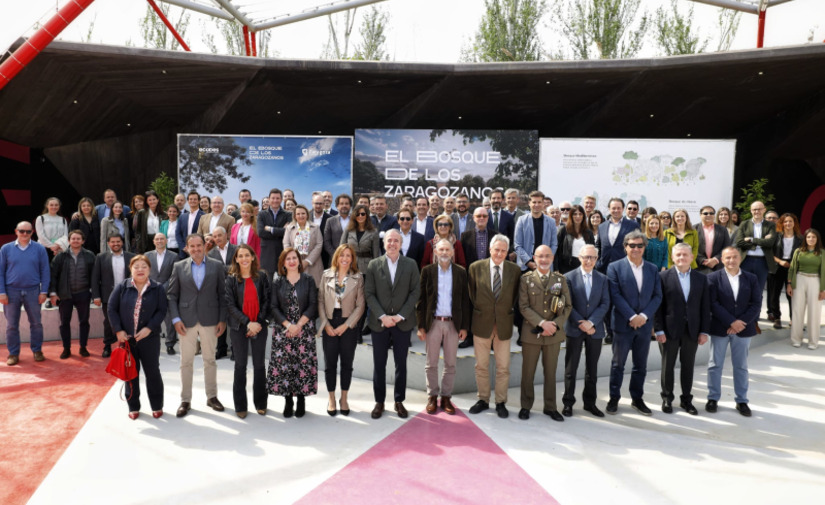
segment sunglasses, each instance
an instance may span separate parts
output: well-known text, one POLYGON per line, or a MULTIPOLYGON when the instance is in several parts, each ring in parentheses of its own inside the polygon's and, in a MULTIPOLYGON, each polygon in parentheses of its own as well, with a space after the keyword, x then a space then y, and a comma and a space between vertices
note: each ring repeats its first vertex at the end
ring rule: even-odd
POLYGON ((715 212, 702 212, 701 214, 704 216, 711 216, 715 214, 715 212))
POLYGON ((18 229, 16 231, 22 234, 32 234, 33 232, 33 230, 29 229, 18 229))
POLYGON ((626 245, 632 249, 642 249, 646 246, 643 244, 627 244, 629 245, 626 245))
POLYGON ((363 217, 367 216, 367 214, 363 212, 361 212, 356 214, 357 217, 363 217))
POLYGON ((398 217, 397 220, 400 221, 410 221, 413 219, 409 217, 398 217))
POLYGON ((568 212, 572 209, 569 207, 563 207, 559 209, 563 212, 568 212))
POLYGON ((447 227, 451 226, 451 223, 448 223, 442 222, 437 224, 438 227, 447 227))

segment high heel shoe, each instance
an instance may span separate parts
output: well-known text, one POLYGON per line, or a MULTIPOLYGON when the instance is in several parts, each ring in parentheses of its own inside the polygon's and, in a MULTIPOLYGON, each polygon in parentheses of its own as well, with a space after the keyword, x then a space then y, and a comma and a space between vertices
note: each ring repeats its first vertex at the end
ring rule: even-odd
POLYGON ((344 410, 342 402, 338 402, 340 403, 340 411, 342 415, 347 416, 350 414, 350 410, 349 408, 345 409, 344 410))
POLYGON ((297 395, 297 405, 295 409, 295 417, 299 418, 304 416, 305 412, 305 397, 302 395, 297 395))
MULTIPOLYGON (((333 408, 332 410, 328 409, 327 410, 328 415, 333 417, 337 415, 338 411, 337 409, 333 408)), ((333 402, 333 407, 335 404, 333 400, 333 402)))
POLYGON ((157 410, 159 411, 153 411, 152 414, 153 418, 157 419, 161 417, 163 415, 163 411, 161 410, 157 410))
POLYGON ((289 418, 293 416, 293 407, 294 405, 292 396, 288 396, 286 397, 285 398, 285 405, 284 409, 283 414, 285 418, 289 418))
POLYGON ((135 420, 139 417, 139 413, 138 411, 129 412, 129 414, 128 415, 130 419, 135 420))

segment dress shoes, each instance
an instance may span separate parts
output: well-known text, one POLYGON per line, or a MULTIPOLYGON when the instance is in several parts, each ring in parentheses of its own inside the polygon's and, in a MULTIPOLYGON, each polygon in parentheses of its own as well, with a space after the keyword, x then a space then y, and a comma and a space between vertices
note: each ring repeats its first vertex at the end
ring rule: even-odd
POLYGON ((498 417, 504 419, 508 417, 509 416, 509 412, 506 407, 505 403, 496 403, 496 410, 498 417))
POLYGON ((613 335, 607 335, 606 337, 605 335, 604 342, 606 344, 612 344, 613 340, 613 335))
POLYGON ((182 402, 177 410, 176 415, 176 417, 181 418, 185 416, 189 411, 191 407, 191 406, 190 402, 182 402))
POLYGON ((566 417, 572 417, 573 413, 572 408, 572 406, 565 405, 562 410, 562 415, 566 417))
POLYGON ((175 355, 176 353, 173 346, 167 346, 166 349, 167 354, 170 355, 175 355))
POLYGON ((264 408, 262 409, 257 409, 256 411, 259 415, 263 416, 266 415, 266 409, 264 408))
POLYGON ((782 321, 778 319, 774 322, 773 327, 775 329, 782 329, 783 327, 781 322, 782 321))
POLYGON ((693 405, 690 401, 682 401, 679 406, 688 413, 692 415, 698 415, 698 411, 693 405))
POLYGON ((518 418, 522 420, 529 420, 530 414, 530 413, 529 409, 523 408, 521 408, 518 414, 518 418))
MULTIPOLYGON (((42 351, 36 351, 33 353, 34 361, 37 362, 41 362, 45 361, 45 357, 42 351)), ((85 356, 89 356, 88 352, 85 356)))
POLYGON ((111 345, 108 345, 108 344, 104 346, 104 349, 101 356, 104 358, 109 358, 111 355, 111 345))
POLYGON ((283 414, 285 418, 291 418, 294 413, 294 402, 292 396, 286 396, 285 399, 285 404, 283 414))
POLYGON ((751 417, 752 413, 747 403, 737 403, 736 406, 736 410, 743 416, 747 417, 751 417))
POLYGON ((593 415, 597 417, 604 417, 604 413, 594 405, 585 405, 583 408, 584 410, 589 412, 593 415))
POLYGON ((468 348, 473 346, 473 342, 468 339, 465 339, 465 340, 461 342, 458 344, 458 348, 465 349, 463 348, 468 348))
POLYGON ((451 396, 441 396, 441 408, 449 415, 453 415, 457 412, 455 408, 451 401, 451 396))
POLYGON ((305 397, 302 395, 298 395, 296 404, 295 413, 295 417, 300 418, 304 416, 305 412, 305 397))
POLYGON ((236 414, 240 419, 244 419, 247 417, 248 413, 247 411, 244 411, 240 412, 236 412, 236 414))
POLYGON ((161 417, 162 417, 163 413, 162 409, 157 411, 153 411, 152 414, 153 418, 157 419, 161 417))
POLYGON ((489 403, 483 400, 479 400, 468 410, 472 414, 477 414, 488 409, 489 409, 489 403))
POLYGON ((207 400, 207 406, 211 408, 216 411, 220 412, 224 411, 224 407, 218 399, 217 397, 214 397, 207 400))
POLYGON ((618 407, 618 398, 611 398, 608 403, 606 409, 607 413, 613 415, 617 413, 618 407))
POLYGON ((384 411, 384 404, 382 403, 376 403, 375 407, 374 408, 371 413, 371 418, 374 419, 379 419, 382 415, 384 411))
POLYGON ((543 413, 548 416, 555 421, 559 422, 563 422, 564 421, 564 417, 556 410, 550 410, 546 409, 542 411, 544 412, 543 413))
POLYGON ((716 413, 718 408, 717 404, 717 400, 708 400, 705 406, 705 410, 710 413, 716 413))
POLYGON ((135 420, 139 417, 139 412, 137 411, 133 411, 128 413, 128 415, 130 419, 135 420))
POLYGON ((773 322, 777 320, 777 318, 772 314, 768 314, 768 318, 767 316, 768 321, 773 322))
POLYGON ((404 406, 402 402, 395 402, 394 407, 395 412, 397 413, 400 418, 407 418, 408 416, 408 412, 406 408, 404 406))
POLYGON ((67 359, 71 356, 71 352, 70 349, 64 348, 64 349, 60 355, 59 358, 62 359, 67 359))
POLYGON ((79 355, 82 357, 90 357, 90 354, 86 347, 81 347, 79 350, 79 355))
POLYGON ((669 414, 673 413, 673 411, 672 402, 668 400, 663 400, 662 407, 662 412, 669 414))
MULTIPOLYGON (((652 412, 646 405, 642 399, 631 400, 631 407, 638 411, 640 413, 647 416, 651 416, 652 412)), ((672 412, 672 407, 671 410, 672 412)))
POLYGON ((428 397, 428 401, 426 407, 426 412, 429 414, 435 414, 437 410, 437 397, 436 395, 432 395, 428 397))
POLYGON ((19 356, 17 355, 10 355, 7 360, 7 365, 9 366, 13 366, 19 363, 19 356))

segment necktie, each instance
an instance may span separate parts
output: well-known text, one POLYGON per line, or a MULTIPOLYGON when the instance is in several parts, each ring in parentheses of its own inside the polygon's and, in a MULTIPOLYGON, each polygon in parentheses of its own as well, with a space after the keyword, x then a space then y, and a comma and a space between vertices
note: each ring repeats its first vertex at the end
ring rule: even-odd
POLYGON ((584 275, 585 280, 585 284, 586 296, 588 300, 590 298, 591 290, 591 275, 589 274, 584 275))
POLYGON ((497 210, 494 214, 494 226, 496 230, 497 231, 498 231, 499 225, 499 213, 497 210))
POLYGON ((546 275, 541 275, 541 280, 542 284, 545 289, 547 288, 548 280, 548 276, 546 275))
POLYGON ((501 293, 501 283, 500 266, 494 266, 493 293, 496 300, 498 299, 501 293))

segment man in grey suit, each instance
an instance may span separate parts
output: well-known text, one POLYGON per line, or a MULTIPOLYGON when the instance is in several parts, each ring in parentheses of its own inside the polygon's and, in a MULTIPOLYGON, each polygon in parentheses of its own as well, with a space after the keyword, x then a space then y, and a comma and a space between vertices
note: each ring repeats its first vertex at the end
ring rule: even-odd
MULTIPOLYGON (((168 282, 171 276, 174 264, 178 259, 177 254, 167 250, 167 237, 162 233, 156 233, 153 239, 155 250, 146 252, 145 256, 149 259, 150 266, 149 278, 161 284, 165 292, 168 287, 168 282)), ((175 355, 174 345, 177 341, 176 334, 172 325, 172 319, 171 314, 168 310, 164 320, 166 333, 164 337, 166 341, 167 355, 175 355)))
POLYGON ((129 263, 135 254, 123 251, 124 240, 120 234, 109 236, 107 242, 109 250, 98 254, 93 267, 91 285, 93 302, 98 308, 102 306, 104 318, 104 349, 101 357, 108 358, 111 354, 111 345, 117 341, 109 323, 107 306, 109 298, 115 286, 131 275, 129 267, 129 263))
MULTIPOLYGON (((220 261, 224 265, 227 272, 232 263, 236 248, 234 244, 229 243, 226 231, 223 227, 219 226, 213 230, 210 236, 206 238, 207 257, 220 261)), ((220 359, 228 355, 229 348, 227 340, 229 338, 226 332, 218 337, 216 347, 216 359, 220 359)))
POLYGON ((420 295, 420 281, 418 268, 415 261, 401 254, 402 238, 398 230, 392 228, 386 231, 384 238, 385 254, 370 261, 365 277, 365 297, 369 309, 368 324, 372 334, 374 368, 373 385, 376 404, 371 414, 372 419, 379 419, 383 413, 386 394, 386 366, 389 348, 392 344, 395 364, 394 407, 400 418, 406 418, 408 413, 403 404, 405 398, 407 373, 406 364, 410 339, 410 333, 416 326, 415 307, 420 295))
POLYGON ((225 332, 227 308, 225 293, 225 268, 221 262, 205 256, 205 243, 203 237, 197 234, 187 236, 186 246, 190 257, 175 263, 167 290, 168 306, 172 316, 172 322, 180 339, 181 363, 182 402, 177 411, 177 417, 184 417, 191 407, 193 372, 193 364, 199 337, 202 349, 207 405, 217 411, 223 411, 224 407, 217 398, 216 362, 215 357, 217 337, 225 332))
POLYGON ((352 198, 346 194, 340 194, 336 200, 336 207, 338 210, 338 214, 328 219, 326 223, 326 227, 323 234, 323 247, 329 258, 333 257, 335 251, 340 244, 340 239, 350 220, 350 212, 352 205, 352 198))
POLYGON ((452 214, 453 230, 457 241, 461 239, 462 234, 467 231, 474 229, 474 222, 472 214, 469 211, 469 199, 467 195, 459 195, 457 198, 457 211, 452 214))

